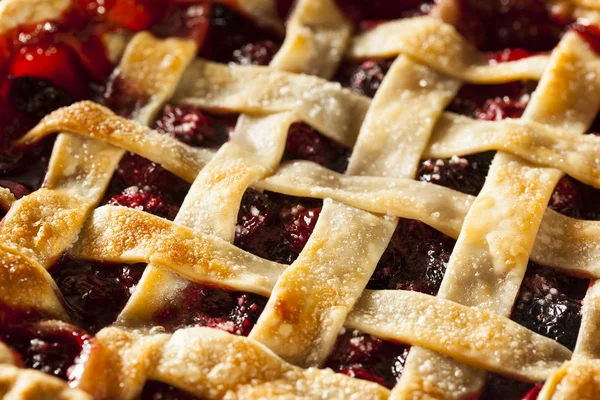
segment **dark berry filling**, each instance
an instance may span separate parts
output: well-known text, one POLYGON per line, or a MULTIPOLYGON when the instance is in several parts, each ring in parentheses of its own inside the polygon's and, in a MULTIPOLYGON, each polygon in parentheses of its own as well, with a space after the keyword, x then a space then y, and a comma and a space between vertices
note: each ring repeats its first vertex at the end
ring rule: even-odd
POLYGON ((63 257, 50 271, 67 304, 67 309, 75 320, 88 331, 94 333, 114 322, 130 296, 141 277, 146 264, 134 264, 130 265, 99 263, 75 260, 63 257))
POLYGON ((570 22, 569 18, 556 14, 549 3, 544 0, 492 0, 488 1, 470 0, 460 0, 461 13, 458 25, 459 31, 481 51, 496 51, 511 48, 522 48, 526 50, 535 52, 550 51, 555 47, 570 22))
POLYGON ((173 219, 179 207, 190 188, 189 184, 171 173, 165 170, 159 165, 135 154, 127 153, 120 162, 112 178, 109 189, 105 197, 105 203, 140 209, 162 217, 173 219))
POLYGON ((574 349, 581 321, 581 312, 582 300, 589 284, 589 280, 570 277, 561 274, 555 270, 548 268, 543 268, 534 264, 530 263, 514 306, 512 315, 512 319, 531 330, 555 340, 572 350, 574 349))
POLYGON ((273 32, 258 25, 252 20, 223 4, 213 4, 210 13, 210 25, 206 39, 203 44, 200 51, 200 56, 214 61, 226 63, 232 61, 239 62, 241 53, 247 53, 247 61, 252 60, 251 64, 267 65, 275 53, 274 49, 279 47, 282 40, 273 32), (254 51, 246 47, 250 44, 256 46, 254 51), (266 47, 265 42, 271 42, 271 49, 266 47))
POLYGON ((501 120, 505 118, 520 118, 522 115, 530 99, 531 93, 535 90, 537 83, 529 81, 517 81, 508 83, 496 85, 478 85, 470 84, 464 85, 447 109, 449 111, 482 120, 493 121, 501 120))
POLYGON ((66 324, 55 327, 34 323, 32 324, 8 325, 0 326, 0 340, 16 351, 21 361, 25 367, 35 369, 68 381, 72 381, 78 378, 75 367, 87 360, 92 346, 93 338, 83 331, 73 326, 66 324))
POLYGON ((393 60, 383 59, 373 59, 362 61, 345 61, 340 67, 335 78, 338 81, 344 86, 357 93, 364 96, 373 97, 379 88, 385 76, 392 64, 393 60))
POLYGON ((298 159, 311 161, 338 172, 344 172, 348 164, 350 154, 350 150, 328 138, 306 124, 302 123, 296 123, 291 126, 289 130, 283 160, 294 160, 298 159))
POLYGON ((454 156, 448 159, 430 159, 422 161, 417 176, 420 181, 429 182, 469 194, 473 195, 477 195, 483 186, 492 160, 495 152, 486 152, 462 157, 454 156))
POLYGON ((268 40, 260 41, 259 42, 249 43, 233 51, 232 62, 242 65, 258 65, 265 66, 269 64, 279 49, 279 45, 272 41, 268 40))
POLYGON ((455 240, 419 221, 413 220, 401 219, 386 250, 380 260, 367 286, 370 289, 395 289, 410 290, 435 295, 439 289, 451 254, 455 244, 455 240))
POLYGON ((223 144, 227 142, 232 134, 238 117, 234 115, 217 115, 211 114, 197 107, 186 105, 166 105, 163 109, 161 114, 155 122, 155 127, 159 132, 167 134, 193 147, 218 148, 223 144))
POLYGON ((316 224, 322 205, 322 200, 300 198, 269 192, 263 192, 249 188, 244 195, 241 204, 236 228, 235 245, 260 257, 281 263, 290 264, 296 259, 306 243, 316 224))
POLYGON ((385 341, 357 330, 345 330, 339 336, 333 349, 326 363, 326 367, 332 368, 333 370, 356 378, 373 381, 389 388, 393 388, 403 371, 405 362, 408 354, 409 346, 385 341))
POLYGON ((267 299, 257 294, 229 291, 216 287, 191 283, 177 294, 177 298, 170 302, 166 308, 154 315, 154 323, 162 326, 168 331, 172 332, 180 328, 192 326, 202 326, 220 329, 233 334, 247 336, 255 324, 266 304, 267 299))
POLYGON ((209 2, 202 4, 176 4, 171 6, 162 20, 151 27, 151 32, 155 35, 162 38, 171 37, 180 37, 193 39, 199 47, 203 44, 210 26, 210 12, 211 6, 209 2))
POLYGON ((428 14, 434 4, 434 0, 342 0, 336 0, 337 5, 356 26, 361 30, 368 29, 378 22, 403 18, 408 18, 428 14))
POLYGON ((139 88, 133 83, 123 78, 118 68, 117 68, 99 91, 101 92, 97 97, 96 101, 101 104, 105 105, 118 115, 127 118, 133 118, 148 101, 148 96, 139 88))
POLYGON ((125 189, 121 194, 112 196, 106 204, 111 205, 122 206, 139 210, 144 211, 157 216, 171 220, 173 220, 179 211, 179 207, 168 203, 165 200, 161 195, 150 193, 140 189, 136 186, 132 186, 132 187, 125 189))
MULTIPOLYGON (((468 116, 475 119, 491 121, 501 120, 505 118, 521 118, 536 84, 532 82, 513 82, 500 85, 464 85, 447 109, 452 112, 468 116)), ((417 179, 447 187, 472 195, 477 195, 483 186, 492 160, 495 152, 486 152, 462 157, 455 156, 444 159, 430 159, 422 161, 417 175, 417 179)))
POLYGON ((149 380, 144 385, 144 387, 140 396, 140 400, 199 400, 199 398, 190 393, 186 392, 171 385, 157 381, 149 380))
MULTIPOLYGON (((483 392, 479 398, 483 400, 527 400, 527 396, 535 386, 531 384, 517 381, 492 373, 488 377, 487 383, 483 392)), ((529 400, 535 400, 536 397, 529 400)))
POLYGON ((549 207, 560 213, 573 218, 588 220, 600 220, 600 190, 582 183, 568 176, 564 176, 558 183, 554 190, 549 202, 549 207))

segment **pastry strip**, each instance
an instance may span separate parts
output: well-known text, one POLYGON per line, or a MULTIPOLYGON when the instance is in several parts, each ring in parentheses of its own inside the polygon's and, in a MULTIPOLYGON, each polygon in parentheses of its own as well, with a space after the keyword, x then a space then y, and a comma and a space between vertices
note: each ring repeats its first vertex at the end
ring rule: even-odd
MULTIPOLYGON (((438 295, 471 306, 486 309, 504 316, 509 316, 526 269, 528 259, 545 209, 554 186, 561 175, 560 170, 536 168, 515 157, 499 152, 493 161, 484 187, 468 213, 452 256, 438 295)), ((436 353, 420 348, 414 348, 409 354, 401 380, 392 393, 392 397, 400 399, 426 395, 455 399, 462 398, 466 395, 479 392, 484 385, 485 373, 436 353), (427 364, 438 365, 435 370, 426 371, 418 366, 427 364)), ((590 116, 570 109, 579 103, 572 94, 565 94, 558 99, 552 96, 558 86, 564 87, 560 71, 570 65, 575 65, 585 69, 585 63, 574 60, 590 60, 590 55, 596 56, 575 33, 568 33, 552 54, 550 64, 522 118, 548 123, 546 107, 552 108, 555 114, 551 125, 568 131, 573 135, 583 133, 590 121, 590 116)), ((588 93, 592 104, 598 104, 598 93, 588 93)), ((568 84, 568 88, 575 90, 582 87, 581 83, 568 84)), ((588 83, 588 77, 573 74, 584 81, 588 83)))
MULTIPOLYGON (((497 371, 532 381, 544 379, 566 359, 570 358, 570 352, 557 343, 534 333, 507 319, 498 315, 420 293, 400 290, 368 291, 363 292, 357 304, 350 312, 344 324, 347 328, 358 329, 381 338, 417 345, 425 345, 480 368, 497 371), (515 336, 519 338, 520 348, 514 349, 515 336)), ((150 262, 176 272, 191 281, 199 283, 219 283, 235 290, 244 290, 268 296, 287 266, 255 257, 218 238, 178 226, 172 222, 135 210, 120 207, 106 206, 97 209, 82 230, 80 240, 71 250, 71 256, 96 261, 101 260, 122 263, 150 262), (133 239, 130 234, 134 229, 137 233, 133 239)), ((153 292, 148 295, 142 315, 151 316, 161 308, 154 308, 152 298, 157 292, 153 292)), ((137 323, 151 326, 153 321, 140 319, 137 323)))
POLYGON ((298 398, 314 398, 324 396, 335 399, 355 398, 386 399, 390 392, 378 384, 315 368, 303 369, 286 363, 261 344, 255 341, 210 328, 195 327, 179 330, 172 335, 162 334, 147 335, 116 328, 105 328, 96 335, 104 344, 110 357, 109 361, 111 366, 109 380, 96 385, 107 385, 108 392, 106 398, 134 399, 138 396, 146 380, 151 379, 174 385, 201 398, 240 398, 247 399, 270 398, 282 395, 298 398))
POLYGON ((275 70, 268 67, 252 66, 228 66, 197 59, 188 68, 171 102, 182 104, 188 104, 217 110, 224 110, 252 115, 261 115, 292 111, 302 120, 330 138, 350 147, 354 144, 370 103, 369 99, 342 88, 338 83, 330 82, 314 76, 301 75, 275 70))
POLYGON ((403 54, 407 55, 421 63, 439 72, 455 78, 460 81, 483 84, 500 83, 527 79, 537 80, 541 77, 548 62, 548 57, 543 55, 530 57, 515 61, 503 63, 490 63, 483 55, 479 53, 469 44, 465 40, 452 25, 445 23, 437 18, 425 16, 413 18, 404 19, 383 23, 355 37, 348 51, 347 56, 354 59, 375 58, 391 58, 403 54))
POLYGON ((297 73, 303 73, 328 79, 333 76, 348 44, 353 27, 336 5, 334 0, 299 0, 296 5, 286 24, 286 35, 285 40, 281 48, 274 57, 269 66, 279 70, 297 73))

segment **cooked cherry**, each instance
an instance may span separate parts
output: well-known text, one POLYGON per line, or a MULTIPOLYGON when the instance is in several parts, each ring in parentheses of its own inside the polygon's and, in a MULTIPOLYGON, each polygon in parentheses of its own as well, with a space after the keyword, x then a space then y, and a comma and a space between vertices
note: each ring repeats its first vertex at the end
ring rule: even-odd
POLYGON ((142 92, 140 88, 136 87, 132 82, 124 78, 118 69, 115 70, 101 91, 101 95, 98 101, 108 107, 117 114, 123 117, 129 118, 133 118, 148 101, 148 96, 142 92))
POLYGON ((186 105, 166 105, 163 109, 161 115, 155 122, 155 128, 160 132, 165 133, 189 145, 197 147, 218 148, 228 140, 234 129, 235 123, 237 118, 230 116, 221 116, 211 115, 197 107, 186 105))
POLYGON ((265 66, 269 64, 279 49, 278 45, 272 41, 268 40, 253 43, 249 43, 234 51, 232 59, 233 62, 242 65, 258 65, 265 66))
POLYGON ((394 289, 411 290, 435 295, 439 289, 452 251, 455 243, 453 239, 419 221, 413 220, 401 219, 386 250, 382 256, 367 286, 370 289, 394 289))
POLYGON ((549 268, 541 268, 531 263, 523 282, 513 310, 512 319, 535 332, 553 339, 573 350, 581 322, 581 312, 582 300, 585 294, 589 280, 566 277, 549 268))
POLYGON ((194 4, 172 7, 169 10, 166 16, 157 24, 151 26, 151 32, 159 37, 177 37, 192 38, 200 48, 203 43, 210 25, 209 12, 210 14, 210 4, 194 4))
POLYGON ((306 244, 315 227, 317 221, 321 211, 321 208, 306 209, 300 206, 290 208, 289 213, 283 216, 284 225, 283 228, 283 234, 285 239, 293 251, 300 253, 306 244))
POLYGON ((340 8, 352 22, 362 27, 362 25, 370 20, 389 20, 413 17, 429 13, 434 2, 433 0, 335 0, 340 8))
POLYGON ((61 107, 67 106, 73 103, 73 98, 60 88, 46 80, 26 76, 16 78, 13 80, 8 93, 8 99, 13 105, 16 111, 23 113, 32 119, 35 123, 53 111, 61 107))
POLYGON ((136 186, 133 186, 126 189, 119 195, 112 196, 108 201, 107 204, 112 205, 122 206, 139 210, 144 211, 157 216, 168 219, 173 220, 177 214, 179 207, 168 203, 165 200, 161 195, 148 192, 140 189, 136 186))
POLYGON ((186 392, 171 385, 157 381, 149 380, 144 385, 142 392, 140 396, 140 400, 200 400, 196 397, 193 394, 186 392))
POLYGON ((261 192, 250 188, 244 194, 239 212, 234 244, 239 247, 263 258, 282 263, 291 264, 298 256, 312 232, 320 211, 321 204, 320 200, 297 198, 269 192, 261 192))
POLYGON ((524 400, 526 395, 535 387, 532 384, 521 382, 492 373, 488 377, 487 383, 482 394, 479 398, 483 400, 524 400))
POLYGON ((283 160, 294 160, 298 159, 312 161, 335 171, 342 172, 347 168, 350 152, 348 149, 321 134, 317 131, 306 124, 302 123, 296 123, 291 126, 289 130, 283 160))
POLYGON ((549 203, 549 207, 563 214, 574 217, 578 214, 578 210, 581 208, 583 201, 581 192, 579 186, 575 180, 565 175, 557 184, 551 197, 549 203))
POLYGON ((409 347, 406 345, 389 342, 361 332, 357 330, 345 330, 338 338, 331 354, 326 362, 326 366, 334 370, 356 378, 373 381, 389 388, 394 386, 403 371, 409 347))
POLYGON ((76 364, 85 361, 86 353, 90 351, 90 342, 92 338, 86 333, 75 327, 65 324, 59 327, 52 328, 35 323, 29 324, 6 326, 0 326, 0 340, 15 350, 19 355, 23 363, 26 367, 38 370, 65 380, 72 380, 76 378, 73 374, 73 368, 76 364))
POLYGON ((216 287, 194 284, 190 284, 178 294, 177 298, 166 308, 157 313, 154 317, 154 321, 169 331, 174 331, 180 328, 190 326, 202 326, 220 329, 234 334, 247 336, 256 322, 266 304, 267 299, 255 294, 229 291, 216 287))
POLYGON ((207 39, 205 40, 200 52, 201 56, 217 62, 227 62, 234 61, 234 52, 249 43, 255 43, 268 40, 277 43, 281 43, 280 39, 272 32, 259 26, 253 21, 247 18, 226 5, 217 3, 212 6, 210 15, 211 23, 208 33, 207 39))
POLYGON ((394 60, 378 59, 364 61, 360 63, 350 62, 343 63, 337 74, 336 78, 343 86, 348 88, 359 94, 370 97, 374 97, 391 65, 394 60))
POLYGON ((49 81, 30 77, 18 77, 7 81, 5 98, 0 98, 0 115, 6 123, 0 124, 0 175, 6 181, 11 181, 17 184, 23 185, 29 190, 38 188, 41 183, 45 173, 52 146, 52 138, 46 140, 34 147, 23 152, 23 149, 16 150, 11 148, 13 142, 22 136, 44 116, 57 108, 68 105, 73 101, 66 92, 49 81))
POLYGON ((10 66, 10 73, 16 77, 31 76, 40 79, 45 79, 64 89, 72 96, 79 99, 88 97, 90 93, 88 83, 90 79, 80 63, 76 58, 73 53, 66 45, 49 41, 43 41, 33 44, 29 44, 22 47, 18 53, 13 56, 10 66))
POLYGON ((536 86, 535 82, 513 82, 496 85, 464 85, 448 107, 448 111, 454 112, 478 119, 494 121, 506 118, 519 118, 522 114, 530 99, 530 96, 536 86))
POLYGON ((568 176, 564 176, 557 184, 551 197, 549 203, 549 207, 560 213, 573 218, 588 220, 600 220, 600 190, 582 183, 568 176))
POLYGON ((560 39, 569 22, 563 17, 554 13, 550 5, 545 0, 492 0, 483 2, 478 0, 460 0, 461 14, 458 26, 459 31, 482 51, 495 51, 510 48, 523 48, 529 51, 548 51, 553 49, 560 39))
POLYGON ((73 317, 91 332, 96 332, 112 323, 123 308, 140 278, 145 267, 144 263, 127 265, 119 264, 97 263, 75 260, 63 257, 50 271, 56 283, 64 298, 73 317))
POLYGON ((486 152, 462 157, 454 156, 448 159, 430 159, 422 161, 417 174, 417 179, 421 181, 428 182, 443 186, 472 195, 477 195, 480 191, 484 184, 495 152, 486 152))
POLYGON ((147 192, 159 194, 166 198, 168 203, 176 205, 180 204, 189 190, 189 184, 171 173, 165 170, 159 165, 140 156, 129 153, 127 153, 120 162, 111 182, 111 190, 112 194, 119 194, 129 187, 135 186, 147 192))

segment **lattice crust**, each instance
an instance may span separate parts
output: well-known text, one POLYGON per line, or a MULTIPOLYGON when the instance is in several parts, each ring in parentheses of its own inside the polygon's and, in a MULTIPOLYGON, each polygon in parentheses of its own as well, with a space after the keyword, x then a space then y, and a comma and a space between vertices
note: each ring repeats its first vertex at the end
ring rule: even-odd
MULTIPOLYGON (((126 263, 148 262, 143 278, 114 326, 100 331, 95 339, 102 350, 86 363, 78 386, 99 398, 136 398, 148 379, 158 380, 207 398, 315 397, 342 398, 456 398, 480 390, 487 370, 533 382, 548 379, 540 398, 594 398, 598 392, 598 344, 596 339, 598 284, 591 287, 584 303, 582 328, 573 360, 568 349, 507 319, 529 258, 546 265, 600 277, 600 223, 574 220, 545 209, 551 192, 563 172, 599 188, 598 137, 582 136, 599 108, 598 58, 576 34, 568 33, 553 54, 493 65, 470 48, 448 21, 453 21, 454 0, 441 1, 431 15, 385 23, 350 40, 351 26, 331 0, 300 0, 288 22, 285 42, 269 67, 232 67, 194 59, 196 45, 184 39, 159 40, 146 33, 137 34, 126 48, 115 76, 138 87, 139 102, 125 107, 129 121, 100 106, 85 101, 53 113, 20 141, 29 145, 49 134, 64 131, 57 139, 44 188, 20 200, 0 192, 0 203, 13 206, 0 227, 0 300, 14 308, 39 310, 49 317, 68 320, 47 269, 66 249, 75 258, 126 263), (315 230, 298 260, 288 267, 253 256, 230 244, 242 194, 250 185, 282 193, 326 199, 315 230), (400 217, 419 219, 458 240, 438 297, 403 291, 363 290, 400 217), (152 325, 152 316, 190 282, 211 283, 271 297, 249 339, 206 328, 183 328, 171 335, 152 325), (126 149, 158 163, 193 184, 174 223, 130 208, 107 206, 92 211, 102 197, 114 168, 126 149), (322 364, 342 326, 415 346, 411 351, 401 381, 391 393, 379 385, 313 367, 322 364), (241 113, 233 139, 216 152, 194 149, 146 128, 165 101, 241 113), (478 122, 443 111, 463 82, 498 83, 523 79, 542 79, 522 120, 478 122), (470 154, 486 150, 498 150, 485 186, 478 198, 412 180, 420 158, 470 154), (303 120, 327 136, 354 149, 346 176, 305 161, 279 165, 290 124, 303 120), (329 78, 336 69, 345 50, 348 57, 397 57, 372 102, 317 77, 295 74, 301 72, 329 78)), ((0 391, 16 398, 88 398, 47 375, 14 367, 15 360, 5 346, 0 346, 0 391)), ((42 12, 49 1, 32 0, 20 11, 15 0, 0 4, 0 31, 50 15, 42 12)), ((272 0, 250 0, 241 8, 264 24, 281 29, 272 0)), ((599 7, 586 0, 556 3, 578 15, 598 15, 574 6, 599 7)), ((53 1, 54 11, 65 9, 64 1, 53 1)))
MULTIPOLYGON (((536 216, 546 205, 554 185, 560 177, 559 170, 546 170, 546 177, 533 178, 543 170, 530 168, 517 160, 498 153, 493 163, 482 192, 475 201, 467 217, 472 216, 472 222, 465 222, 452 256, 438 295, 461 303, 494 311, 502 315, 509 315, 515 297, 525 272, 527 260, 540 223, 536 216), (489 190, 493 184, 506 185, 504 190, 489 190), (534 201, 523 214, 521 206, 529 201, 534 201), (464 287, 476 288, 480 290, 465 292, 464 287), (498 193, 503 193, 509 198, 497 199, 498 193), (489 230, 490 223, 502 229, 489 230), (520 238, 514 242, 505 238, 514 236, 520 238), (498 209, 503 217, 495 221, 498 209), (534 194, 526 199, 522 197, 524 193, 534 194), (490 214, 490 207, 494 208, 494 214, 490 214), (524 169, 509 171, 515 167, 524 169), (510 227, 504 224, 510 220, 510 227), (493 282, 493 286, 485 287, 493 282)), ((441 392, 448 398, 462 398, 465 394, 478 392, 483 384, 484 376, 481 372, 421 349, 413 349, 409 355, 403 377, 391 397, 406 398, 431 395, 441 392), (442 364, 441 368, 425 371, 419 366, 427 363, 442 364), (460 371, 460 380, 450 375, 456 370, 460 371)), ((533 120, 546 119, 546 106, 556 110, 563 107, 553 120, 553 125, 569 130, 575 134, 583 132, 590 116, 579 114, 583 121, 577 121, 573 116, 578 112, 568 112, 573 106, 575 96, 549 97, 559 86, 569 91, 572 86, 565 87, 560 74, 566 59, 573 65, 584 65, 573 60, 586 59, 592 51, 577 44, 582 40, 574 34, 568 34, 552 55, 548 73, 543 76, 523 118, 533 120)), ((590 100, 596 105, 598 100, 590 100)))
MULTIPOLYGON (((432 345, 446 354, 458 354, 459 358, 467 358, 469 363, 477 364, 483 362, 488 369, 502 369, 512 375, 523 375, 529 380, 535 380, 535 374, 527 372, 553 360, 560 361, 570 353, 552 341, 535 334, 512 322, 508 323, 501 317, 449 302, 440 301, 429 296, 413 292, 395 291, 365 291, 346 320, 346 326, 359 328, 374 335, 408 343, 432 345), (514 337, 520 337, 521 349, 515 349, 510 344, 514 337), (480 321, 479 330, 473 330, 470 321, 480 321), (489 340, 489 332, 501 332, 493 340, 489 340), (521 358, 515 357, 515 351, 524 350, 521 358), (432 322, 446 319, 444 326, 432 322), (465 341, 466 332, 475 339, 465 341), (440 340, 428 340, 427 337, 444 337, 440 340), (490 357, 479 357, 483 351, 490 357), (452 318, 461 313, 465 318, 452 318), (472 346, 473 356, 467 349, 472 346)), ((80 238, 69 252, 73 257, 96 261, 101 260, 122 263, 151 262, 160 267, 171 270, 195 282, 220 283, 237 290, 249 290, 269 297, 280 276, 285 270, 285 266, 253 256, 218 238, 185 228, 160 218, 135 210, 106 206, 97 209, 81 231, 80 238)), ((150 315, 160 310, 162 303, 149 301, 157 296, 156 291, 146 294, 145 311, 139 310, 139 316, 150 315)), ((152 322, 139 319, 135 325, 151 327, 152 322)), ((542 371, 552 371, 553 367, 543 367, 542 371)))
POLYGON ((389 391, 375 383, 358 380, 326 370, 313 368, 303 369, 286 363, 262 345, 254 341, 209 328, 196 328, 179 329, 175 334, 163 334, 145 335, 116 328, 106 328, 97 335, 98 339, 105 344, 110 367, 108 381, 96 381, 96 387, 91 389, 93 393, 102 393, 107 398, 136 398, 147 378, 173 384, 203 398, 268 398, 280 395, 291 397, 314 398, 326 394, 328 398, 360 398, 364 396, 375 399, 387 398, 389 391))
POLYGON ((7 365, 0 365, 0 394, 3 399, 11 400, 15 399, 28 400, 93 400, 92 396, 82 390, 69 388, 65 384, 65 382, 57 378, 52 377, 44 373, 32 370, 26 370, 7 365))
MULTIPOLYGON (((465 217, 474 197, 434 185, 430 185, 408 179, 396 178, 345 176, 308 162, 294 162, 282 165, 275 174, 255 183, 258 187, 290 195, 320 198, 328 198, 372 212, 420 220, 454 238, 458 237, 465 217)), ((63 130, 102 140, 149 158, 190 183, 204 164, 212 158, 214 152, 190 148, 171 138, 149 130, 120 117, 113 117, 113 113, 100 106, 89 103, 80 103, 55 112, 48 117, 36 128, 23 138, 22 143, 31 144, 45 136, 63 130), (94 124, 96 114, 106 119, 100 124, 94 124), (87 120, 81 121, 82 110, 90 116, 87 120)), ((575 220, 546 209, 530 258, 543 265, 579 271, 589 276, 600 277, 597 261, 600 257, 600 244, 597 239, 600 232, 600 222, 575 220)), ((505 120, 494 123, 484 123, 489 126, 496 124, 503 125, 505 120)), ((479 124, 479 120, 465 123, 479 124)), ((549 133, 552 129, 542 128, 549 133)))

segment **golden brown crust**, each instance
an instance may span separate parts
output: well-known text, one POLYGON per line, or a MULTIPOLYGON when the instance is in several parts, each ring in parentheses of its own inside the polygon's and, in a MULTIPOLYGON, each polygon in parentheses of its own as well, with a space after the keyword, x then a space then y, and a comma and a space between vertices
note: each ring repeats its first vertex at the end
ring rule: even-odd
POLYGON ((64 381, 41 372, 27 369, 21 369, 13 366, 5 365, 0 365, 0 396, 6 400, 92 400, 92 396, 81 390, 70 388, 64 381))
POLYGON ((209 150, 192 148, 170 136, 159 133, 131 120, 117 116, 110 110, 98 104, 88 101, 82 101, 56 111, 48 115, 33 129, 16 143, 17 147, 30 145, 55 132, 66 132, 105 142, 137 154, 160 164, 164 168, 189 182, 193 182, 198 172, 213 157, 214 152, 209 150))
POLYGON ((0 247, 0 302, 5 306, 21 311, 38 311, 44 315, 65 320, 69 319, 57 295, 58 289, 52 278, 44 268, 36 262, 6 248, 0 247))
POLYGON ((317 398, 326 393, 328 398, 354 398, 385 399, 390 391, 377 384, 334 373, 330 370, 304 369, 286 363, 256 341, 233 335, 214 329, 197 327, 182 329, 171 335, 164 334, 144 335, 131 331, 115 328, 107 328, 98 333, 97 338, 107 350, 111 377, 105 382, 97 382, 97 386, 106 385, 106 394, 97 398, 112 398, 131 399, 138 395, 147 379, 152 379, 175 385, 201 398, 262 398, 277 394, 302 398, 317 398))
POLYGON ((588 359, 577 358, 567 362, 550 377, 545 383, 540 393, 537 398, 539 400, 570 400, 574 399, 581 400, 592 400, 597 399, 600 395, 600 360, 596 359, 588 359))

